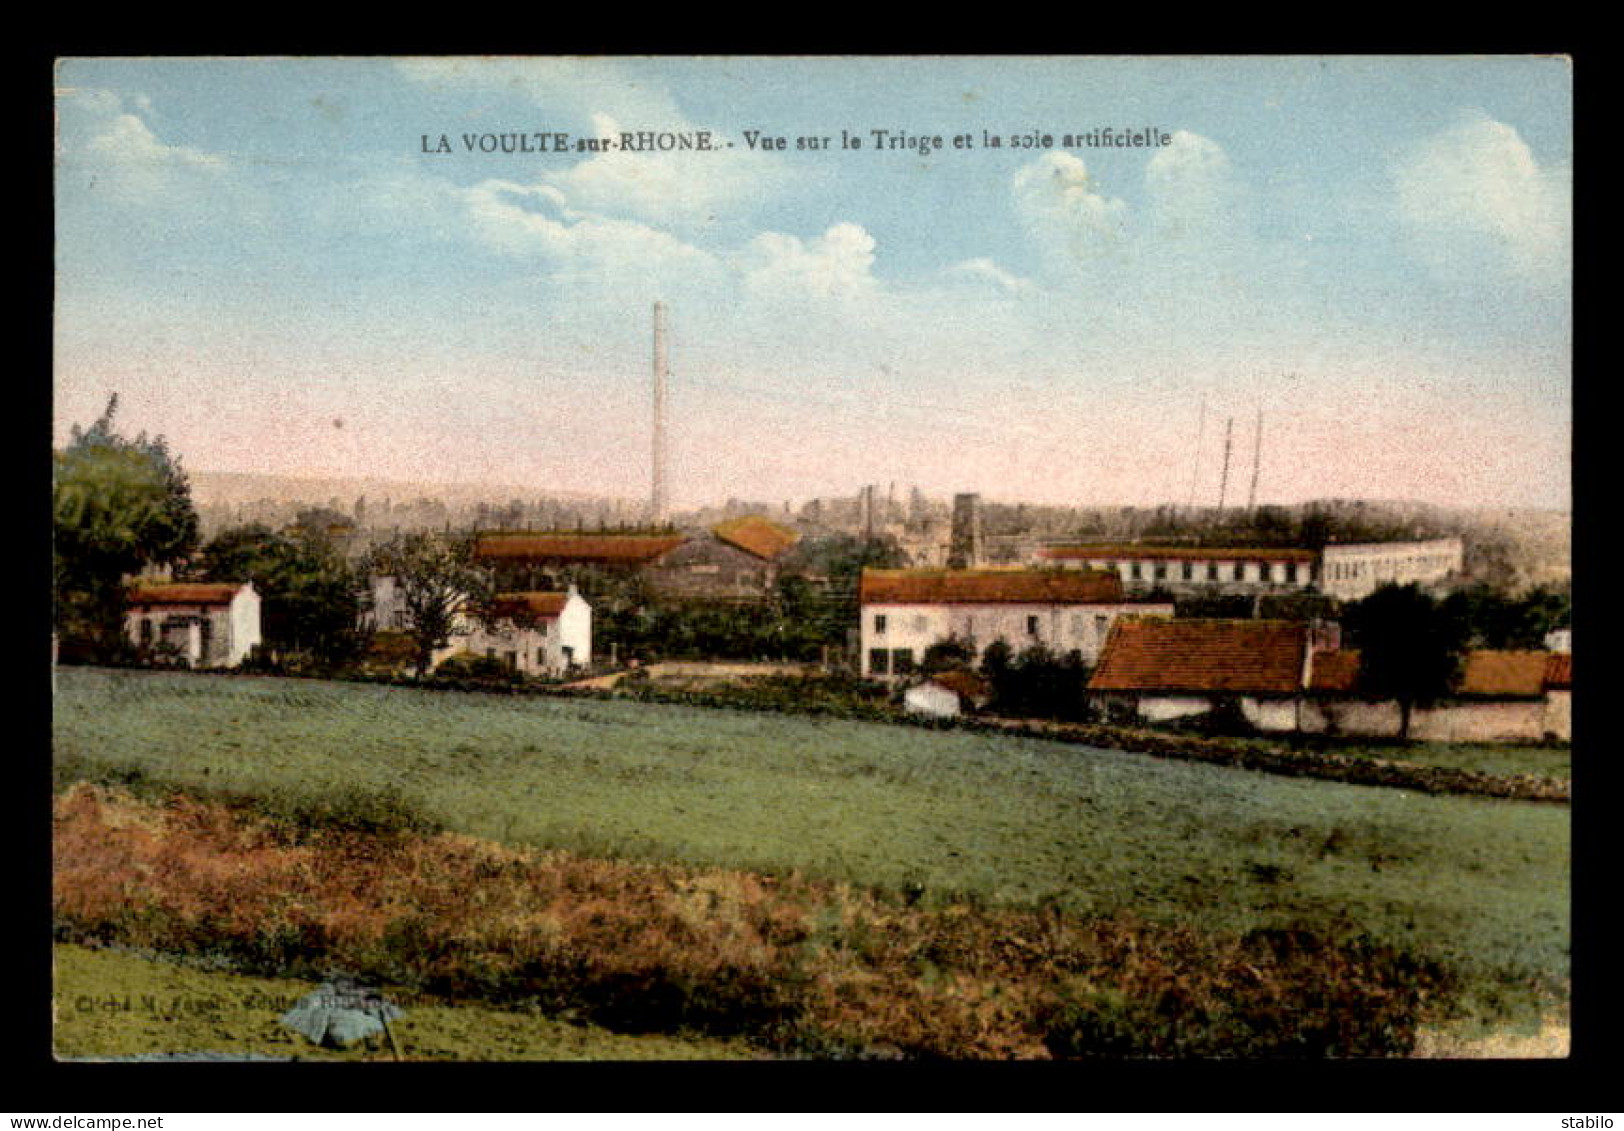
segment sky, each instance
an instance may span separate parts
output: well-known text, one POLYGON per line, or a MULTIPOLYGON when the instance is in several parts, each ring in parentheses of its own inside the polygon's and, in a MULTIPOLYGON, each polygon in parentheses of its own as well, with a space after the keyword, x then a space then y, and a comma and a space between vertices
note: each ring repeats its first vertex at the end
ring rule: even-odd
POLYGON ((669 328, 669 490, 677 509, 738 498, 797 501, 880 483, 1003 500, 1085 505, 1246 502, 1256 460, 1258 503, 1361 497, 1479 506, 1571 505, 1571 64, 1551 57, 1399 57, 62 59, 56 72, 54 410, 57 444, 118 395, 121 429, 160 434, 195 471, 496 484, 647 499, 650 479, 652 304, 666 303, 669 328), (578 149, 628 134, 709 141, 709 149, 578 149))

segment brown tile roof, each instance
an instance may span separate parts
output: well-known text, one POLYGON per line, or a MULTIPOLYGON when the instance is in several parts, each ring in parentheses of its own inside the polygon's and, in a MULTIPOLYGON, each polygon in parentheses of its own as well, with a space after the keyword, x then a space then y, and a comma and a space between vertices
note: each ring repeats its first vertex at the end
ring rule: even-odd
POLYGON ((479 535, 475 545, 475 557, 484 560, 516 560, 572 562, 595 564, 640 565, 653 561, 684 543, 687 539, 680 535, 588 534, 557 533, 503 533, 479 535))
POLYGON ((176 605, 228 605, 243 587, 243 583, 167 583, 138 585, 130 589, 128 596, 129 604, 139 606, 176 605))
POLYGON ((990 693, 990 686, 986 680, 972 672, 961 670, 951 670, 938 673, 930 677, 928 681, 933 682, 973 702, 986 699, 990 693))
MULTIPOLYGON (((1547 688, 1571 688, 1571 655, 1531 651, 1476 650, 1466 653, 1460 675, 1454 687, 1455 694, 1473 696, 1538 696, 1547 688)), ((1323 693, 1350 694, 1356 691, 1360 659, 1359 649, 1315 652, 1309 690, 1323 693)))
POLYGON ((1545 688, 1570 690, 1572 686, 1572 653, 1553 653, 1548 656, 1544 681, 1545 688))
POLYGON ((1317 556, 1313 550, 1290 548, 1198 547, 1182 546, 1150 546, 1139 544, 1081 544, 1048 546, 1040 550, 1040 556, 1052 560, 1101 560, 1105 559, 1142 560, 1254 561, 1313 562, 1317 556))
POLYGON ((1115 623, 1089 686, 1093 691, 1160 691, 1177 692, 1292 693, 1300 690, 1307 629, 1301 621, 1127 618, 1115 623))
POLYGON ((534 591, 529 592, 498 594, 492 599, 492 610, 497 616, 520 614, 547 619, 555 618, 561 614, 568 600, 569 594, 565 592, 534 591))
POLYGON ((1487 696, 1537 696, 1543 693, 1547 667, 1551 654, 1543 651, 1478 651, 1467 652, 1456 689, 1459 694, 1487 696))
POLYGON ((1360 654, 1358 649, 1316 651, 1312 657, 1309 687, 1311 691, 1327 693, 1352 693, 1356 689, 1359 670, 1360 654))
POLYGON ((866 604, 1118 604, 1123 600, 1121 580, 1112 572, 1081 570, 888 570, 863 569, 860 585, 860 602, 866 604))
POLYGON ((724 521, 712 528, 712 533, 720 540, 765 560, 772 560, 794 545, 799 539, 799 533, 757 515, 750 515, 724 521))

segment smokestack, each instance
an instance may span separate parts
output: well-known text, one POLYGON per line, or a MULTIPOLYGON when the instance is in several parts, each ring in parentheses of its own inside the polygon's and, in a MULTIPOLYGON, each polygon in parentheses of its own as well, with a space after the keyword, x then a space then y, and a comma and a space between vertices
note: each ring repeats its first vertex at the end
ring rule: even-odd
POLYGON ((1248 513, 1255 511, 1257 490, 1259 477, 1263 418, 1261 407, 1258 408, 1254 446, 1254 464, 1248 502, 1248 513))
POLYGON ((982 550, 982 535, 978 493, 961 493, 954 496, 952 520, 947 566, 951 569, 969 569, 980 565, 982 550))
POLYGON ((1227 482, 1230 461, 1233 418, 1229 417, 1226 422, 1226 427, 1223 466, 1218 505, 1218 518, 1222 520, 1227 490, 1227 482))
POLYGON ((662 302, 655 302, 654 307, 653 371, 653 418, 651 520, 655 526, 664 526, 668 520, 668 509, 666 480, 666 411, 667 353, 665 306, 662 302))

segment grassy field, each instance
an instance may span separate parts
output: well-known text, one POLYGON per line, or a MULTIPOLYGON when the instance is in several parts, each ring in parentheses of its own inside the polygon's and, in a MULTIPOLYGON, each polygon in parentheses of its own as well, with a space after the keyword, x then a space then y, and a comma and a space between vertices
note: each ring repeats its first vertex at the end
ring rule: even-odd
POLYGON ((1281 777, 1031 739, 661 705, 425 692, 407 688, 63 668, 55 705, 55 752, 59 778, 181 785, 200 792, 259 795, 267 809, 306 812, 323 797, 387 796, 444 828, 504 842, 614 857, 809 875, 909 892, 928 905, 965 900, 989 906, 1050 906, 1077 914, 1134 913, 1155 921, 1234 931, 1303 923, 1360 933, 1473 971, 1486 1008, 1528 1013, 1518 986, 1561 986, 1568 973, 1569 811, 1565 806, 1438 796, 1281 777))
MULTIPOLYGON (((149 956, 61 944, 54 949, 55 1054, 58 1058, 95 1059, 205 1052, 237 1057, 312 1060, 394 1060, 395 1052, 381 1036, 342 1050, 319 1047, 281 1024, 278 1018, 318 984, 307 980, 250 977, 149 956)), ((397 990, 386 991, 390 1000, 404 1005, 405 1013, 390 1025, 402 1060, 752 1060, 758 1056, 736 1041, 621 1035, 590 1025, 567 1024, 536 1013, 413 999, 397 990)))

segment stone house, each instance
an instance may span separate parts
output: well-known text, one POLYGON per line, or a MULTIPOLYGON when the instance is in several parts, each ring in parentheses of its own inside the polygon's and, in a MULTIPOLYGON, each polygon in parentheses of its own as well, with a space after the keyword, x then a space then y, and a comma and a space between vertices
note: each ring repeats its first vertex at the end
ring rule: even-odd
POLYGON ((192 668, 225 668, 239 666, 261 641, 261 598, 250 582, 238 583, 138 583, 128 591, 125 629, 128 637, 143 653, 156 657, 170 656, 192 668))

